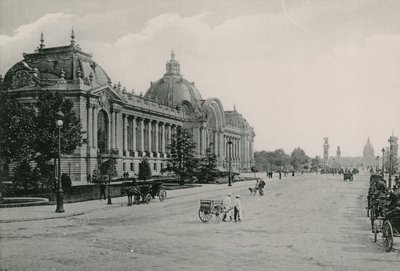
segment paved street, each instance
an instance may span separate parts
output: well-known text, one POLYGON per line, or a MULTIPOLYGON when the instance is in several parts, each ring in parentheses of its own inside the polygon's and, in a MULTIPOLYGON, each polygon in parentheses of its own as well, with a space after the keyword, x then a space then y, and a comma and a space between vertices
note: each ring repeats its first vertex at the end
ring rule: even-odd
MULTIPOLYGON (((124 198, 115 199, 111 207, 97 201, 64 206, 67 212, 72 208, 77 215, 81 204, 83 214, 60 218, 4 223, 0 223, 1 237, 1 270, 353 270, 398 270, 400 263, 400 238, 395 239, 394 250, 389 253, 384 252, 382 241, 374 243, 365 209, 366 193, 369 175, 357 175, 353 183, 344 183, 341 176, 305 174, 292 177, 283 177, 281 181, 268 179, 264 197, 251 196, 247 188, 254 185, 254 181, 236 183, 230 189, 225 185, 208 185, 198 188, 168 191, 168 199, 162 203, 157 199, 146 205, 127 207, 124 198), (221 199, 229 192, 241 194, 243 210, 243 222, 202 223, 197 216, 200 199, 221 199)), ((10 219, 11 210, 1 210, 2 219, 7 213, 10 219)))

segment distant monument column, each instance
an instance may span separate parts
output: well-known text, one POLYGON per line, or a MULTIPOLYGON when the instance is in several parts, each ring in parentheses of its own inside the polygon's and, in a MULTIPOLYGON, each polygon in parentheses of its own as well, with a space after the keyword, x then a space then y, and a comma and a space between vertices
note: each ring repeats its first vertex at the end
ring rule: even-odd
POLYGON ((393 135, 393 132, 392 135, 389 139, 388 142, 390 143, 389 154, 389 180, 388 178, 389 183, 388 185, 390 189, 391 187, 391 180, 392 176, 394 173, 394 169, 395 165, 394 165, 397 161, 398 144, 397 143, 398 138, 393 135))
POLYGON ((340 146, 338 146, 337 149, 336 153, 337 167, 339 167, 340 169, 341 165, 341 153, 340 146))
POLYGON ((323 153, 323 160, 324 168, 326 168, 328 162, 329 154, 329 150, 328 137, 326 137, 324 138, 323 153))

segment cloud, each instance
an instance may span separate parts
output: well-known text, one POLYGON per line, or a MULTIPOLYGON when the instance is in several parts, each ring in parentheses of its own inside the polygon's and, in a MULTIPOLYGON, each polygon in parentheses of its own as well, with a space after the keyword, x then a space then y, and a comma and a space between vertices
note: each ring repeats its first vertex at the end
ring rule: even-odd
MULTIPOLYGON (((399 122, 400 110, 398 105, 400 84, 398 73, 400 69, 400 35, 371 35, 358 42, 339 44, 333 48, 317 34, 311 35, 298 30, 283 14, 259 14, 233 17, 211 28, 207 21, 209 14, 205 13, 189 17, 171 13, 162 14, 151 19, 141 27, 127 25, 126 20, 129 13, 112 13, 113 21, 106 15, 93 14, 82 17, 63 13, 49 14, 28 25, 19 27, 13 36, 0 35, 0 52, 2 59, 0 70, 4 71, 20 59, 23 51, 31 52, 37 47, 41 29, 45 31, 46 47, 68 45, 71 26, 75 28, 78 42, 84 51, 92 53, 94 58, 106 71, 114 81, 121 81, 129 90, 134 88, 136 92, 145 92, 152 81, 159 79, 165 73, 165 62, 169 57, 170 50, 174 49, 177 58, 181 63, 181 70, 187 80, 195 81, 203 97, 219 97, 227 110, 233 109, 233 103, 256 130, 256 149, 272 150, 284 146, 288 152, 299 146, 303 147, 309 155, 321 154, 322 137, 329 136, 332 144, 341 145, 343 153, 354 155, 361 153, 365 138, 370 136, 372 141, 383 145, 387 140, 385 136, 393 129, 400 131, 399 122), (103 28, 104 20, 110 22, 103 28), (115 32, 121 33, 117 38, 115 32)), ((312 18, 308 18, 307 25, 312 24, 312 18)))
POLYGON ((71 20, 74 16, 69 14, 59 13, 54 13, 50 14, 47 14, 36 21, 32 23, 23 25, 17 28, 13 36, 4 35, 0 35, 0 46, 11 46, 16 43, 23 42, 30 39, 34 35, 38 36, 38 31, 39 33, 45 29, 51 29, 51 25, 55 24, 59 24, 60 21, 71 20))

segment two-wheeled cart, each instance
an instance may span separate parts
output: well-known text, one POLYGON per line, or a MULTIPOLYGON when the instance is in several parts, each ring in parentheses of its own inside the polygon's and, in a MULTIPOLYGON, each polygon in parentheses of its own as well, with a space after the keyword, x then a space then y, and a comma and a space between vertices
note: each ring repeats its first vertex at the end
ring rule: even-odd
POLYGON ((221 222, 223 219, 225 213, 223 207, 223 201, 221 200, 200 200, 200 207, 198 213, 198 215, 201 221, 206 223, 207 222, 211 220, 212 222, 217 223, 221 222))

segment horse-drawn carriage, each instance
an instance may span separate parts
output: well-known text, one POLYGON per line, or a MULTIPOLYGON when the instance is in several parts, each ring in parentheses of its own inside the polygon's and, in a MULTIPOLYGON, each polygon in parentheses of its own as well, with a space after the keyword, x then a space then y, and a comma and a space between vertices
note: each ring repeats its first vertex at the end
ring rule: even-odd
MULTIPOLYGON (((373 202, 376 199, 380 197, 380 194, 385 193, 386 189, 386 183, 381 174, 371 174, 370 181, 370 186, 368 191, 367 200, 367 217, 369 217, 371 212, 372 212, 373 202)), ((371 225, 373 225, 373 221, 371 221, 371 225)))
POLYGON ((200 200, 200 207, 198 213, 199 217, 202 222, 207 222, 210 220, 215 223, 219 223, 222 220, 225 213, 223 209, 223 201, 221 200, 200 200))
POLYGON ((139 204, 142 202, 148 203, 158 195, 160 201, 165 200, 167 196, 167 192, 163 187, 163 183, 159 181, 155 181, 151 182, 137 182, 126 188, 122 191, 128 196, 128 206, 130 206, 134 203, 135 204, 139 204), (133 202, 131 201, 133 197, 133 202))
POLYGON ((400 194, 391 193, 386 202, 386 206, 383 206, 381 214, 374 220, 373 228, 374 236, 374 240, 376 243, 378 234, 382 232, 382 237, 385 249, 386 252, 390 252, 393 245, 394 237, 400 237, 400 194))

